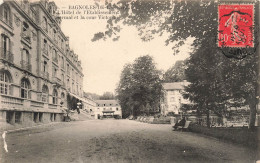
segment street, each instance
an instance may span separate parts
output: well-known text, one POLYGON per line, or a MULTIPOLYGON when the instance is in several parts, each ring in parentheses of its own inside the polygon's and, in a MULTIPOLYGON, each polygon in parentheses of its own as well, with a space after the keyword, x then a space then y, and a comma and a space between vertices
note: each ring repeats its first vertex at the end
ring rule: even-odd
POLYGON ((58 123, 54 123, 24 131, 15 132, 6 134, 6 140, 8 152, 4 151, 3 139, 1 136, 1 158, 0 162, 6 163, 13 162, 34 162, 40 163, 53 162, 132 162, 222 162, 237 162, 249 163, 255 161, 255 155, 252 150, 244 147, 197 134, 189 132, 172 131, 170 125, 147 124, 128 120, 89 120, 87 121, 66 122, 58 123))

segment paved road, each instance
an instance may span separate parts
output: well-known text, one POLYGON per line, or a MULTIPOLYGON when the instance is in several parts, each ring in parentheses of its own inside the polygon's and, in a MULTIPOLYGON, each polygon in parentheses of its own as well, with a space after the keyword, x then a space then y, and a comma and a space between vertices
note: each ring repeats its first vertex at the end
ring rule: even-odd
POLYGON ((244 147, 220 141, 216 139, 188 132, 183 132, 171 131, 170 125, 164 125, 146 124, 138 122, 126 120, 91 120, 87 121, 82 121, 66 123, 59 123, 53 124, 43 127, 39 127, 26 131, 11 133, 6 134, 7 149, 10 152, 6 153, 3 147, 3 140, 1 140, 1 155, 0 162, 13 162, 26 163, 31 162, 35 163, 64 162, 105 162, 159 162, 212 162, 236 162, 250 163, 255 157, 254 152, 244 147))

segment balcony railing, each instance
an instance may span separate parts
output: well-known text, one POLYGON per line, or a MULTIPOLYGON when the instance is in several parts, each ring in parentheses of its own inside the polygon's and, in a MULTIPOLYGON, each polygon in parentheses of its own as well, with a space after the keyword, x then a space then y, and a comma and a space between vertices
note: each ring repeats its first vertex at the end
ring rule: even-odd
POLYGON ((12 27, 12 19, 11 21, 10 16, 8 19, 4 18, 2 14, 0 14, 0 19, 10 26, 12 27))
POLYGON ((31 43, 31 33, 28 31, 23 32, 21 33, 21 37, 29 43, 31 43))
POLYGON ((47 32, 48 32, 48 28, 45 26, 43 26, 43 30, 47 32))
POLYGON ((53 58, 53 61, 56 63, 58 63, 58 59, 57 58, 53 58))
POLYGON ((57 44, 58 44, 58 41, 55 37, 54 39, 54 43, 57 44))
POLYGON ((21 63, 21 68, 28 71, 31 71, 32 67, 30 63, 29 65, 29 62, 23 60, 19 63, 21 63))
POLYGON ((48 108, 51 109, 57 109, 57 104, 48 104, 48 108))
POLYGON ((49 79, 49 73, 47 72, 42 72, 42 77, 46 79, 49 79))
POLYGON ((45 48, 42 49, 42 50, 44 54, 44 55, 48 56, 48 50, 45 48))
POLYGON ((0 97, 1 95, 0 100, 1 98, 0 103, 0 105, 4 106, 5 105, 10 106, 8 107, 13 106, 18 106, 18 107, 23 105, 23 101, 24 101, 23 99, 7 95, 5 95, 1 94, 0 97))
POLYGON ((5 60, 11 63, 13 63, 14 59, 14 58, 13 54, 9 51, 3 51, 5 50, 1 47, 0 59, 1 59, 5 60))
POLYGON ((63 84, 61 80, 62 79, 60 79, 57 77, 52 78, 54 79, 54 82, 60 85, 62 85, 63 84))

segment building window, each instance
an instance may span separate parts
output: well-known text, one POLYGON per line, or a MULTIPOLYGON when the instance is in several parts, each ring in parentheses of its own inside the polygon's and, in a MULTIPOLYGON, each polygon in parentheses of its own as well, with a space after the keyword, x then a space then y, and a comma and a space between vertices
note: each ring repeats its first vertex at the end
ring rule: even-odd
POLYGON ((23 49, 21 59, 21 67, 26 70, 31 71, 30 58, 29 51, 27 49, 23 49))
POLYGON ((15 112, 15 123, 20 123, 21 121, 22 112, 15 112))
POLYGON ((61 43, 61 48, 63 51, 64 47, 64 40, 62 38, 61 43))
POLYGON ((43 70, 44 72, 48 72, 48 68, 47 61, 44 61, 43 64, 43 70))
POLYGON ((56 89, 54 89, 53 92, 53 104, 57 104, 58 97, 58 93, 56 89))
POLYGON ((29 98, 29 94, 30 84, 28 80, 28 79, 23 78, 21 81, 21 98, 29 98))
POLYGON ((70 79, 68 77, 67 82, 67 86, 70 92, 70 79))
POLYGON ((44 102, 48 102, 48 87, 45 85, 43 85, 42 92, 42 101, 44 102))
POLYGON ((57 75, 57 68, 53 67, 53 77, 56 77, 57 75))
POLYGON ((11 15, 9 6, 5 5, 3 7, 2 13, 0 15, 4 16, 2 18, 2 19, 4 22, 10 25, 13 25, 10 23, 12 23, 11 19, 11 15))
POLYGON ((63 91, 61 94, 61 98, 64 99, 65 99, 65 95, 63 91))
POLYGON ((23 38, 30 42, 31 40, 31 35, 30 37, 31 34, 29 29, 29 25, 25 22, 23 22, 22 34, 23 38))
POLYGON ((64 78, 64 74, 62 74, 61 78, 63 86, 65 83, 64 78))
POLYGON ((0 71, 0 93, 3 94, 10 94, 10 90, 11 86, 10 87, 11 80, 10 75, 3 71, 0 71))
POLYGON ((22 61, 27 62, 25 63, 29 63, 29 51, 25 49, 23 49, 22 57, 22 61))
POLYGON ((8 59, 13 59, 9 57, 12 57, 8 55, 10 55, 9 51, 10 43, 10 39, 5 35, 1 35, 1 41, 2 39, 1 44, 2 53, 1 58, 8 59))
POLYGON ((56 50, 54 48, 53 53, 53 61, 57 63, 58 63, 58 55, 56 50))
POLYGON ((74 79, 74 69, 72 69, 72 79, 74 79))
POLYGON ((57 37, 56 39, 57 35, 56 37, 57 33, 55 29, 53 31, 53 37, 55 42, 57 43, 57 37))
POLYGON ((48 28, 47 20, 44 16, 43 19, 43 29, 46 31, 48 31, 48 29, 47 26, 48 28))
POLYGON ((61 68, 64 69, 64 57, 61 57, 61 68))
POLYGON ((43 46, 43 52, 46 54, 48 54, 48 46, 47 41, 48 40, 44 39, 43 46))
POLYGON ((103 108, 104 112, 106 109, 107 108, 103 108))
POLYGON ((74 91, 74 81, 72 79, 72 91, 74 94, 75 89, 74 91))

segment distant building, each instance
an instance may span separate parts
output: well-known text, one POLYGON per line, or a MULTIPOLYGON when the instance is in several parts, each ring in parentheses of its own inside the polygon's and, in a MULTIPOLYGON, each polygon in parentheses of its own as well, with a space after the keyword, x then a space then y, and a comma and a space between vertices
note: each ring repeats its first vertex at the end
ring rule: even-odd
POLYGON ((118 101, 116 100, 96 100, 95 114, 95 119, 99 119, 101 116, 105 118, 112 117, 110 118, 114 117, 121 118, 122 116, 122 110, 120 105, 118 101))
POLYGON ((161 100, 161 113, 162 115, 166 115, 171 112, 175 114, 180 114, 180 109, 183 104, 188 104, 190 103, 189 100, 183 98, 182 93, 184 90, 184 86, 188 86, 190 84, 186 81, 184 81, 182 82, 164 83, 163 84, 163 89, 164 95, 162 99, 161 100))
POLYGON ((82 105, 83 105, 82 109, 87 112, 94 116, 94 112, 97 104, 95 100, 93 100, 91 96, 87 95, 84 91, 83 93, 83 94, 82 105))

